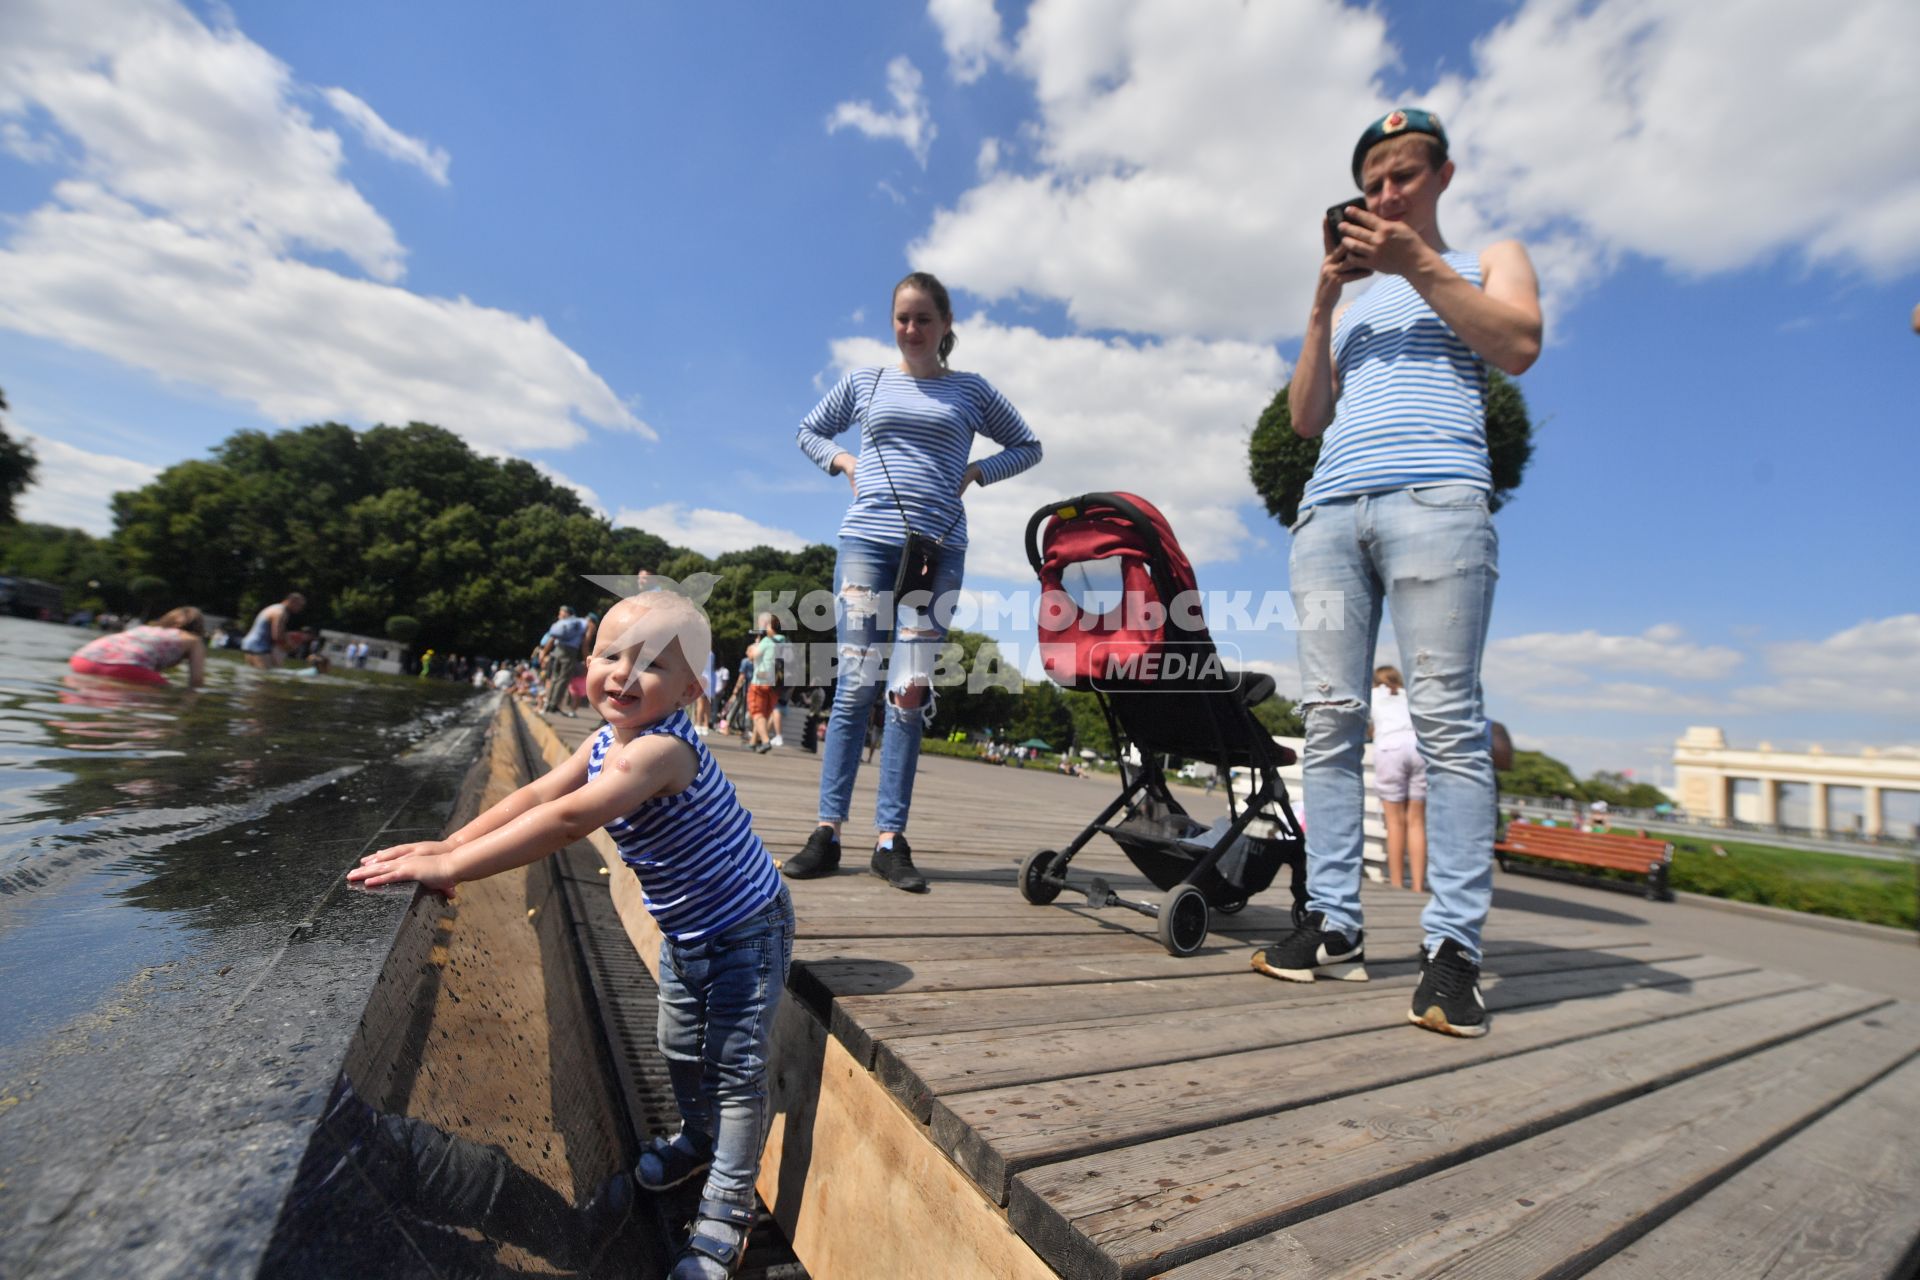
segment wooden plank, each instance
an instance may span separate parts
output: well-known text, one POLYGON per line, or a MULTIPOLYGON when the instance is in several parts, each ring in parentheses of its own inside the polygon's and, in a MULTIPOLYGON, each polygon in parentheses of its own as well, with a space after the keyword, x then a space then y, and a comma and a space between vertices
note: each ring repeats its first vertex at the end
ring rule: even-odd
POLYGON ((927 1258, 940 1258, 940 1274, 1007 1277, 1011 1280, 1046 1280, 1053 1275, 1003 1218, 925 1138, 924 1130, 888 1099, 868 1073, 859 1068, 806 1010, 788 1003, 777 1012, 769 1086, 774 1118, 756 1187, 812 1276, 924 1276, 927 1258))
MULTIPOLYGON (((1384 1192, 1166 1273, 1181 1280, 1258 1276, 1279 1280, 1377 1275, 1487 1279, 1579 1274, 1673 1213, 1901 1064, 1910 1061, 1920 1040, 1920 1007, 1903 1003, 1789 1041, 1413 1183, 1384 1192)), ((1661 1273, 1691 1275, 1693 1259, 1687 1258, 1661 1273)))
MULTIPOLYGON (((1341 996, 1348 999, 1378 997, 1418 984, 1418 962, 1410 959, 1369 962, 1371 983, 1291 984, 1245 971, 1186 979, 1144 980, 1092 983, 1068 987, 1003 988, 942 993, 840 997, 834 1001, 831 1029, 858 1059, 871 1063, 873 1043, 903 1035, 929 1035, 1056 1023, 1094 1012, 1110 1016, 1156 1014, 1182 1010, 1270 1004, 1341 996)), ((1608 967, 1645 961, 1685 958, 1685 949, 1635 948, 1633 959, 1602 953, 1528 953, 1504 958, 1503 972, 1524 972, 1555 967, 1608 967)))
MULTIPOLYGON (((1437 1172, 1650 1092, 1668 1087, 1699 1113, 1737 1124, 1725 1100, 1755 1111, 1759 1093, 1782 1080, 1795 1080, 1794 1101, 1775 1112, 1827 1105, 1909 1055, 1920 1038, 1920 1018, 1898 1028, 1853 1016, 1883 1006, 1884 998, 1825 985, 1465 1067, 1444 1076, 1444 1089, 1425 1079, 1201 1132, 1027 1171, 1015 1180, 1009 1202, 1009 1218, 1042 1256, 1067 1275, 1144 1276, 1321 1212, 1437 1172), (1720 1078, 1722 1088, 1704 1099, 1699 1079, 1720 1078)), ((1395 1201, 1404 1210, 1382 1229, 1367 1215, 1329 1213, 1314 1222, 1316 1244, 1306 1257, 1326 1257, 1321 1248, 1353 1250, 1352 1266, 1379 1265, 1375 1244, 1393 1237, 1393 1248, 1432 1255, 1410 1218, 1415 1199, 1395 1201), (1318 1231, 1318 1222, 1342 1218, 1337 1236, 1318 1231)), ((1539 1160, 1475 1159, 1511 1196, 1545 1203, 1532 1189, 1561 1172, 1539 1160)), ((1676 1115, 1681 1104, 1654 1108, 1656 1130, 1697 1130, 1676 1115)), ((1462 1042, 1432 1037, 1435 1055, 1460 1055, 1462 1042)), ((1453 1221, 1423 1222, 1459 1247, 1453 1221)), ((1549 1271, 1560 1259, 1535 1256, 1529 1276, 1549 1271)), ((1664 1184, 1664 1171, 1641 1168, 1647 1185, 1664 1184)), ((1611 1165, 1612 1155, 1590 1150, 1587 1158, 1611 1165)))
MULTIPOLYGON (((803 963, 809 979, 834 996, 908 992, 938 992, 990 988, 1051 985, 1059 986, 1132 979, 1178 979, 1230 973, 1240 975, 1249 971, 1252 948, 1242 944, 1207 947, 1188 957, 1174 957, 1159 947, 1136 946, 1081 957, 1069 950, 1037 962, 1027 952, 951 959, 929 958, 926 943, 915 943, 919 956, 905 964, 866 956, 810 957, 803 963)), ((1415 955, 1420 942, 1417 931, 1387 932, 1382 938, 1369 931, 1368 948, 1378 964, 1397 951, 1402 959, 1415 955)), ((1547 944, 1522 940, 1505 940, 1488 946, 1492 956, 1547 949, 1547 944)), ((1631 940, 1617 933, 1594 935, 1576 945, 1588 949, 1631 945, 1631 940)))
POLYGON ((1920 1133, 1920 1060, 1910 1060, 1588 1273, 1595 1280, 1666 1280, 1682 1258, 1689 1280, 1864 1280, 1914 1274, 1920 1250, 1920 1143, 1890 1137, 1920 1133))
MULTIPOLYGON (((1378 1007, 1342 983, 1301 987, 1298 998, 1265 1006, 1204 1009, 1168 1014, 1080 1019, 1049 1026, 891 1039, 876 1046, 876 1069, 893 1093, 923 1115, 932 1097, 1086 1073, 1154 1065, 1400 1025, 1399 1001, 1405 1000, 1410 982, 1380 987, 1387 1004, 1378 1007)), ((1482 987, 1492 1011, 1553 1000, 1589 997, 1610 990, 1688 982, 1685 960, 1660 965, 1559 971, 1489 980, 1482 987)))
POLYGON ((1710 980, 1734 967, 1727 961, 1695 960, 1689 991, 1659 985, 1503 1013, 1499 1033, 1440 1052, 1396 1024, 1306 1047, 1298 1043, 1155 1066, 1004 1087, 937 1099, 931 1111, 932 1136, 991 1198, 1004 1204, 1011 1175, 1031 1167, 1252 1118, 1532 1050, 1810 986, 1809 980, 1756 970, 1710 980))

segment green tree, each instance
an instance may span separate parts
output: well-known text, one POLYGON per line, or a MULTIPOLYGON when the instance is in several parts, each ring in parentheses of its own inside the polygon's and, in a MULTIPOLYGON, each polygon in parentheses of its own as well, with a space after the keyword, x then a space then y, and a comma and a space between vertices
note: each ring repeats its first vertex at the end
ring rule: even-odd
MULTIPOLYGON (((13 524, 16 520, 15 501, 34 481, 37 469, 37 457, 25 441, 14 440, 0 424, 0 526, 13 524)), ((3 391, 0 391, 0 413, 7 411, 8 407, 3 391)))
MULTIPOLYGON (((1286 389, 1283 385, 1260 416, 1249 443, 1249 473, 1268 510, 1281 524, 1290 526, 1297 520, 1299 503, 1319 457, 1321 438, 1305 439, 1294 433, 1286 389)), ((1484 418, 1493 484, 1490 506, 1497 511, 1520 484, 1533 450, 1533 426, 1520 388, 1499 371, 1488 367, 1484 418)))
POLYGON ((123 608, 130 604, 122 558, 111 540, 98 538, 80 530, 22 521, 11 525, 0 525, 0 573, 50 582, 63 587, 69 608, 123 608))
POLYGON ((1516 750, 1512 769, 1497 774, 1499 789, 1504 794, 1542 798, 1585 799, 1583 789, 1566 764, 1543 753, 1516 750))
POLYGON ((1254 717, 1270 735, 1278 737, 1305 737, 1305 726, 1296 703, 1275 694, 1253 708, 1254 717))

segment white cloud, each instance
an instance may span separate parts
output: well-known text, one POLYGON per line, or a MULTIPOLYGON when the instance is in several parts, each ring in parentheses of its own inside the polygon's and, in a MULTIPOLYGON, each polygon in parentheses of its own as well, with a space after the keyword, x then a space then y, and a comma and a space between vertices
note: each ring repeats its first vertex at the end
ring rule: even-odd
POLYGON ((1863 622, 1818 641, 1775 644, 1766 650, 1767 667, 1778 678, 1771 684, 1742 687, 1733 693, 1740 709, 1758 712, 1800 711, 1861 712, 1911 719, 1920 713, 1920 632, 1920 613, 1863 622))
POLYGON ((1744 661, 1740 651, 1724 646, 1701 646, 1686 640, 1684 630, 1673 624, 1658 624, 1637 635, 1609 635, 1590 629, 1575 633, 1533 633, 1496 640, 1488 646, 1489 661, 1498 661, 1512 676, 1525 676, 1529 685, 1563 681, 1569 672, 1614 671, 1648 672, 1674 679, 1711 680, 1728 676, 1744 661), (1537 673, 1548 677, 1544 681, 1532 678, 1537 673))
MULTIPOLYGON (((1016 406, 1041 440, 1046 454, 1040 466, 1008 482, 968 491, 969 575, 1021 581, 1031 576, 1022 548, 1027 519, 1042 503, 1102 488, 1137 491, 1163 510, 1192 561, 1232 560, 1255 540, 1235 507, 1257 499, 1241 461, 1254 420, 1288 373, 1284 360, 1268 345, 1179 338, 1157 343, 1075 336, 1050 338, 1033 329, 972 317, 958 322, 955 367, 980 370, 1016 406)), ((833 343, 835 372, 892 361, 893 349, 869 338, 846 338, 833 343)), ((979 440, 976 454, 998 447, 979 440)))
POLYGON ((38 458, 35 481, 21 496, 16 507, 20 520, 85 530, 97 536, 107 536, 114 529, 109 501, 114 493, 143 487, 159 474, 160 468, 130 459, 85 451, 49 437, 27 433, 26 440, 38 458))
POLYGON ((1603 253, 1643 253, 1686 275, 1740 268, 1786 251, 1887 276, 1920 263, 1920 108, 1908 59, 1891 51, 1920 49, 1920 7, 1903 0, 1865 0, 1831 9, 1796 0, 1700 0, 1679 6, 1656 0, 1531 0, 1476 47, 1474 77, 1441 85, 1433 97, 1452 100, 1450 125, 1460 143, 1462 192, 1510 223, 1538 228, 1568 219, 1603 253))
POLYGON ((1236 0, 1060 0, 1031 7, 1008 66, 1031 81, 1039 104, 1032 172, 984 171, 980 183, 935 217, 910 257, 989 301, 1028 295, 1060 300, 1079 327, 1275 341, 1301 332, 1319 253, 1318 214, 1349 185, 1350 148, 1362 125, 1394 102, 1423 101, 1447 118, 1460 170, 1442 213, 1451 242, 1465 247, 1518 231, 1530 243, 1552 316, 1565 300, 1630 254, 1648 255, 1683 275, 1739 269, 1785 253, 1887 276, 1920 263, 1920 110, 1906 61, 1886 51, 1920 48, 1920 7, 1903 0, 1867 0, 1840 10, 1811 10, 1805 0, 1696 0, 1529 0, 1476 46, 1473 72, 1428 85, 1408 84, 1381 12, 1325 0, 1249 5, 1236 0))
POLYGON ((149 215, 89 184, 68 181, 57 188, 57 201, 27 215, 0 254, 0 325, 95 351, 172 380, 189 382, 245 402, 280 424, 332 419, 366 423, 423 420, 444 424, 489 451, 566 447, 586 437, 577 418, 654 435, 543 322, 458 299, 432 298, 261 252, 258 244, 199 234, 174 221, 149 215))
MULTIPOLYGON (((405 253, 388 223, 342 175, 342 141, 297 105, 303 93, 288 68, 228 24, 210 28, 175 0, 18 0, 0 7, 0 124, 50 126, 76 152, 50 203, 14 219, 0 250, 0 325, 59 341, 246 402, 273 421, 439 422, 488 452, 563 447, 585 438, 584 422, 654 434, 543 321, 456 299, 422 297, 397 287, 405 253), (332 271, 293 255, 300 251, 339 253, 373 279, 332 271)), ((375 145, 420 146, 419 162, 444 169, 444 156, 393 131, 362 103, 360 124, 375 145)), ((360 101, 335 92, 335 107, 360 101)))
POLYGON ((993 63, 1004 61, 1008 54, 1003 42, 1001 20, 993 0, 929 0, 927 12, 941 32, 943 45, 949 61, 949 74, 958 83, 967 84, 978 80, 993 63))
POLYGON ((1070 0, 1031 8, 1012 65, 1032 81, 1041 109, 1032 147, 1040 168, 1033 173, 994 172, 936 219, 910 253, 914 262, 993 300, 1028 294, 1060 299, 1080 327, 1268 341, 1300 330, 1318 257, 1320 214, 1347 187, 1346 154, 1360 123, 1379 110, 1374 80, 1394 60, 1383 17, 1326 0, 1249 6, 1234 0, 1147 0, 1127 5, 1070 0))
POLYGON ((808 540, 797 533, 763 524, 739 513, 706 508, 693 508, 681 503, 666 503, 642 509, 622 509, 612 520, 616 526, 638 528, 662 538, 672 544, 712 556, 762 545, 783 551, 797 551, 809 545, 808 540))
POLYGON ((870 138, 898 140, 905 145, 922 168, 926 167, 929 149, 938 130, 931 121, 928 107, 921 93, 923 76, 908 58, 901 56, 890 61, 887 67, 888 90, 896 108, 890 113, 882 112, 867 101, 838 103, 827 119, 827 129, 830 134, 844 128, 851 128, 870 138))
POLYGON ((371 106, 345 89, 336 87, 323 90, 326 100, 340 115, 357 128, 370 147, 392 159, 419 169, 438 185, 447 187, 450 156, 447 151, 395 130, 371 106))
POLYGON ((210 29, 174 0, 15 0, 0 8, 0 116, 23 117, 36 106, 80 147, 84 176, 115 195, 165 213, 187 230, 277 253, 294 246, 341 253, 378 279, 395 280, 403 274, 404 253, 391 227, 338 171, 343 163, 339 136, 318 126, 291 100, 295 87, 288 67, 232 28, 210 29))
POLYGON ((1000 165, 1002 148, 998 138, 988 137, 982 141, 976 157, 976 169, 980 179, 988 179, 996 173, 1000 165))
POLYGON ((1728 647, 1696 644, 1675 624, 1658 624, 1637 635, 1609 635, 1591 629, 1575 633, 1531 633, 1492 641, 1486 648, 1484 683, 1493 699, 1537 710, 1564 712, 1621 712, 1702 715, 1724 714, 1730 709, 1724 697, 1642 681, 1602 680, 1600 674, 1629 673, 1651 674, 1675 682, 1714 682, 1732 675, 1746 659, 1739 651, 1728 647))

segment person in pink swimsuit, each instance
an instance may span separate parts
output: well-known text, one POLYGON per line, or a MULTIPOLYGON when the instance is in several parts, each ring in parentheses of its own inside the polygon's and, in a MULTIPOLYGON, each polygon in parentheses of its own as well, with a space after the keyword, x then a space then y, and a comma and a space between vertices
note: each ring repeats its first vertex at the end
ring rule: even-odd
POLYGON ((188 605, 169 611, 154 622, 96 638, 71 657, 68 664, 76 673, 164 687, 170 683, 163 672, 185 659, 189 665, 189 686, 198 689, 205 683, 205 621, 200 610, 188 605))

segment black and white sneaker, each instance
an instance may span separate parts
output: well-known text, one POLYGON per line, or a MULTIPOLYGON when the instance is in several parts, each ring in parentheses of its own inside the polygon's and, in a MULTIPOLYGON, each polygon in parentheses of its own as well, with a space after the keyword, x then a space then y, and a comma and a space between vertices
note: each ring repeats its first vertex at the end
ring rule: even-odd
POLYGON ((1423 951, 1421 959, 1422 977, 1416 989, 1408 1016, 1414 1024, 1448 1035, 1470 1038, 1485 1035, 1489 1029, 1488 1012, 1478 984, 1479 966, 1467 958, 1461 945, 1453 939, 1445 939, 1431 954, 1423 951))
POLYGON ((780 867, 781 874, 792 879, 808 879, 832 874, 838 869, 841 857, 841 843, 830 825, 818 825, 814 830, 799 853, 783 862, 780 867))
POLYGON ((1367 981, 1368 977, 1364 962, 1364 929, 1350 936, 1325 928, 1324 914, 1312 913, 1300 927, 1270 947, 1254 952, 1251 968, 1274 977, 1294 982, 1311 982, 1321 977, 1347 981, 1367 981))
POLYGON ((895 835, 887 846, 876 847, 870 865, 873 874, 886 881, 894 888, 913 893, 928 892, 928 883, 917 871, 913 864, 910 846, 903 835, 895 835))

